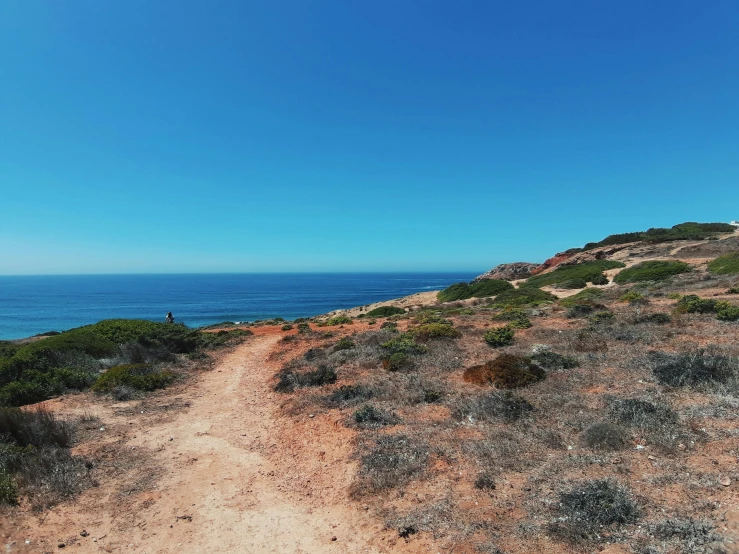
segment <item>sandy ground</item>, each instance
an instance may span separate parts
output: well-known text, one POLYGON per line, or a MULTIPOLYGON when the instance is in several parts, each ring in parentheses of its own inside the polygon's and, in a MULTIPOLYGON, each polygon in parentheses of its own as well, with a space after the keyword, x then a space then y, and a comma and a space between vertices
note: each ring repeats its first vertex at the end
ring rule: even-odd
MULTIPOLYGON (((212 370, 200 374, 180 389, 177 405, 184 407, 172 416, 161 415, 150 420, 121 403, 93 408, 106 427, 100 433, 116 444, 120 464, 125 457, 120 452, 140 452, 138 463, 149 466, 149 487, 130 482, 135 467, 113 479, 101 479, 100 487, 89 489, 76 498, 37 516, 23 511, 0 521, 0 532, 7 552, 52 552, 65 548, 74 552, 196 553, 231 552, 256 553, 356 553, 396 551, 397 535, 384 530, 381 522, 365 507, 349 500, 346 493, 355 469, 350 461, 352 432, 326 416, 309 417, 296 430, 293 421, 279 415, 281 397, 271 391, 270 380, 275 371, 266 360, 281 335, 256 335, 223 356, 212 370)), ((79 396, 50 402, 55 412, 66 413, 81 409, 79 396)), ((401 540, 402 552, 429 552, 426 542, 407 545, 401 540)), ((158 401, 173 395, 176 391, 164 391, 158 401)))
POLYGON ((379 302, 344 310, 336 310, 324 315, 327 317, 338 315, 346 315, 351 317, 355 317, 379 307, 384 306, 390 306, 401 307, 407 309, 437 304, 437 299, 438 289, 431 291, 426 291, 403 297, 386 301, 379 302))

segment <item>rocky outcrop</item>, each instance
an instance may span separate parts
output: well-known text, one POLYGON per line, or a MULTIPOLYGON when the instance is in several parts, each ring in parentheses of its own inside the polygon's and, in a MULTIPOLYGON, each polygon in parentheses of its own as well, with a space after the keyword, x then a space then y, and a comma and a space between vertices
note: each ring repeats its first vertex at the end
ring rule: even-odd
POLYGON ((528 278, 532 274, 532 270, 538 267, 541 264, 525 262, 517 262, 513 263, 501 264, 487 272, 475 278, 472 283, 477 282, 482 280, 493 279, 507 280, 508 281, 528 278))
POLYGON ((535 275, 543 272, 550 268, 555 267, 559 265, 573 256, 573 254, 566 252, 560 252, 555 255, 536 267, 532 269, 531 274, 535 275))

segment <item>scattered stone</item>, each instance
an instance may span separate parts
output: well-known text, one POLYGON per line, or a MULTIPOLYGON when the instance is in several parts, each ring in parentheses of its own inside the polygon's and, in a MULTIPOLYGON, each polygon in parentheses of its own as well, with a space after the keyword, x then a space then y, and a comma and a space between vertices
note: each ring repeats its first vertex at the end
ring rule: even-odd
POLYGON ((62 549, 65 548, 66 544, 64 543, 59 543, 58 546, 58 548, 62 549))
POLYGON ((90 534, 87 531, 83 529, 80 533, 80 536, 85 537, 86 537, 90 534))
POLYGON ((731 485, 731 479, 727 476, 720 476, 719 481, 719 483, 723 486, 727 487, 731 485))
POLYGON ((337 539, 337 537, 336 536, 332 536, 331 539, 331 541, 336 541, 337 539))

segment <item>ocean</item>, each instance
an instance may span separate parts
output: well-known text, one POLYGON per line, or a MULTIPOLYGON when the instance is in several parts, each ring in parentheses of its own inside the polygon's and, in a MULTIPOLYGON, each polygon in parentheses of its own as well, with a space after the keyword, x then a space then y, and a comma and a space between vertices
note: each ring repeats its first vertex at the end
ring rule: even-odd
POLYGON ((476 273, 364 273, 298 274, 229 274, 0 276, 0 340, 18 339, 49 331, 60 331, 113 318, 135 318, 162 321, 169 310, 177 321, 196 327, 227 321, 250 321, 280 317, 289 320, 391 299, 427 290, 441 289, 456 282, 472 280, 476 273))

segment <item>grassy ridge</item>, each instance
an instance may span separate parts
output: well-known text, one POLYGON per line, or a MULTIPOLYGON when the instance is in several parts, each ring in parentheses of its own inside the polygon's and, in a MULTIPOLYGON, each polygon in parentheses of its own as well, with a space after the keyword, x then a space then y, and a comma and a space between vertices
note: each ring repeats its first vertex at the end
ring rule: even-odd
POLYGON ((633 232, 610 235, 601 241, 588 243, 584 246, 583 250, 589 250, 598 247, 616 245, 639 241, 655 243, 679 240, 702 240, 723 233, 735 232, 736 228, 728 223, 708 223, 686 222, 669 228, 651 228, 646 231, 633 232))
POLYGON ((487 279, 474 283, 457 283, 439 292, 437 296, 438 300, 444 302, 463 300, 475 297, 485 297, 497 295, 505 291, 509 291, 514 289, 513 285, 507 281, 494 279, 487 279))
POLYGON ((202 348, 214 347, 225 343, 232 335, 245 333, 241 331, 233 331, 225 336, 221 333, 205 333, 187 328, 183 325, 156 323, 151 321, 114 319, 74 329, 33 342, 21 345, 5 342, 0 343, 0 406, 17 406, 42 401, 70 389, 82 390, 95 382, 102 370, 117 363, 153 363, 173 360, 176 354, 190 354, 202 348))
POLYGON ((580 281, 591 282, 601 276, 605 270, 624 267, 624 263, 608 260, 598 260, 570 266, 560 266, 552 272, 533 276, 527 279, 523 286, 530 287, 540 287, 548 285, 553 285, 564 284, 573 281, 580 281))

